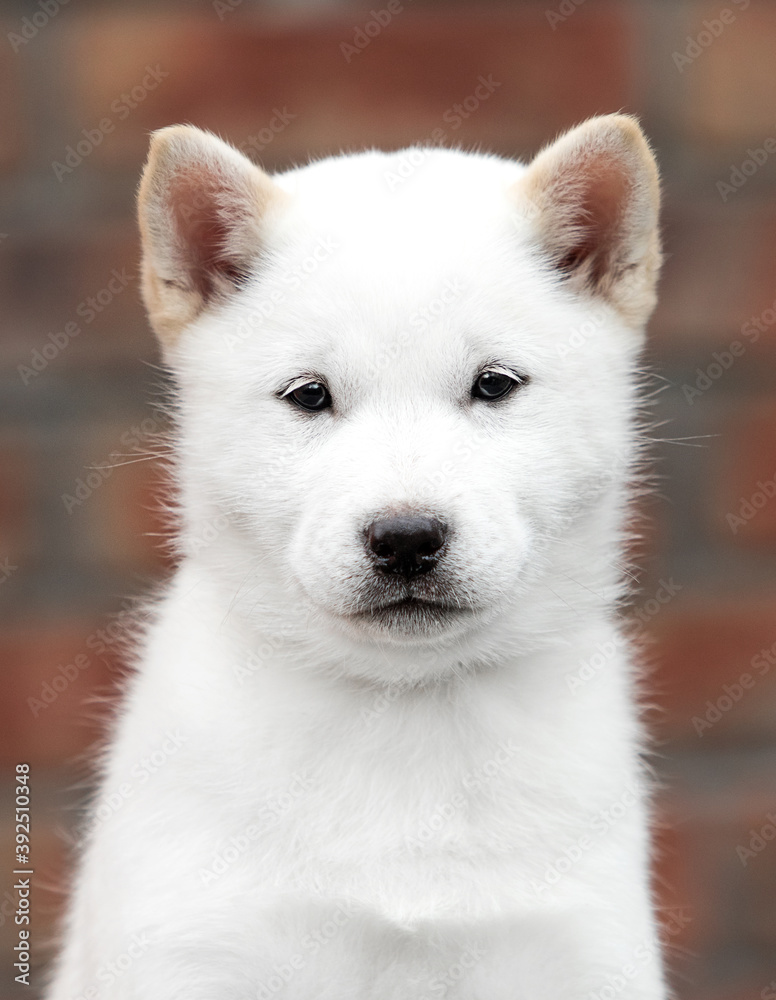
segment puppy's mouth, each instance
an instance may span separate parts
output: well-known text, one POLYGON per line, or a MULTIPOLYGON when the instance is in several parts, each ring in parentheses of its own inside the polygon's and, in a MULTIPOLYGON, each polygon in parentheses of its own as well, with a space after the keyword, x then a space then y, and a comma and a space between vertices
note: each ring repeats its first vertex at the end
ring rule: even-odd
POLYGON ((444 612, 453 613, 462 609, 453 606, 439 601, 426 599, 418 596, 409 595, 405 597, 377 604, 373 604, 366 608, 355 612, 354 617, 374 617, 379 615, 409 613, 427 613, 444 612))
POLYGON ((434 632, 459 622, 464 617, 472 613, 471 609, 440 600, 409 594, 402 597, 371 603, 350 614, 351 620, 366 626, 376 626, 392 632, 417 634, 434 632))

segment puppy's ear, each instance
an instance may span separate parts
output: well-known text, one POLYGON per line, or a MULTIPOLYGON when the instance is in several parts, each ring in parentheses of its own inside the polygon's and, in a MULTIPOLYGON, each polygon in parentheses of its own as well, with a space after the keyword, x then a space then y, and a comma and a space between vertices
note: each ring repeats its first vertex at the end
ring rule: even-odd
POLYGON ((210 134, 189 126, 174 126, 154 132, 139 191, 138 206, 143 255, 142 272, 143 295, 151 322, 164 348, 171 347, 182 329, 212 303, 226 299, 253 270, 262 247, 262 223, 269 210, 285 196, 266 174, 230 146, 210 134))
POLYGON ((656 162, 636 119, 626 115, 611 115, 594 118, 569 131, 539 153, 511 191, 522 214, 527 214, 538 242, 570 288, 600 296, 615 307, 629 323, 643 324, 654 306, 656 279, 660 264, 658 225, 659 186, 656 162))

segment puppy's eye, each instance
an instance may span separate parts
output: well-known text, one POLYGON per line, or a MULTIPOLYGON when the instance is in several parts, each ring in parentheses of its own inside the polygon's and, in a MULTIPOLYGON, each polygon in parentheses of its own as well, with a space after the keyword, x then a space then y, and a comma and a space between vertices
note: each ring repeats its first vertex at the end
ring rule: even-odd
POLYGON ((478 376, 472 388, 472 397, 486 401, 494 401, 505 397, 519 385, 523 384, 522 380, 498 371, 485 371, 478 376))
POLYGON ((332 405, 332 398, 326 386, 322 382, 313 381, 300 386, 288 393, 284 397, 300 408, 312 412, 324 410, 332 405))

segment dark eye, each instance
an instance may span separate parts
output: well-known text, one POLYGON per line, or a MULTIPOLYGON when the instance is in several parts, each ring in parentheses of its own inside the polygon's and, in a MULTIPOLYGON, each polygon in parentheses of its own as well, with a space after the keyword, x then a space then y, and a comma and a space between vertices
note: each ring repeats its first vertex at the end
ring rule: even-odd
POLYGON ((323 410, 332 405, 332 398, 326 386, 320 382, 313 381, 298 387, 289 393, 285 397, 304 410, 315 412, 323 410))
POLYGON ((488 401, 493 401, 503 398, 522 382, 516 378, 497 371, 484 371, 476 380, 472 388, 472 397, 488 401))

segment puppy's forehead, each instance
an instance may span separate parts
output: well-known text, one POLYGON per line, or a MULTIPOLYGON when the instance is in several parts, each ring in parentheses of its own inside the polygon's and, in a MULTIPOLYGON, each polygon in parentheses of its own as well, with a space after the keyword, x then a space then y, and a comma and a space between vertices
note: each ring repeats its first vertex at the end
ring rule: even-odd
POLYGON ((529 351, 536 324, 537 266, 520 250, 520 220, 512 217, 509 191, 523 167, 491 157, 463 157, 446 150, 425 150, 422 164, 398 183, 399 168, 408 162, 403 154, 369 153, 336 162, 324 161, 278 178, 291 196, 286 214, 277 221, 270 269, 260 278, 257 296, 266 296, 273 285, 283 296, 270 321, 271 342, 263 345, 278 362, 327 375, 334 370, 357 380, 366 371, 375 382, 411 376, 419 380, 457 375, 500 355, 519 363, 521 342, 529 351))

